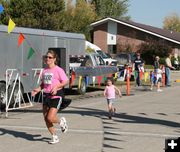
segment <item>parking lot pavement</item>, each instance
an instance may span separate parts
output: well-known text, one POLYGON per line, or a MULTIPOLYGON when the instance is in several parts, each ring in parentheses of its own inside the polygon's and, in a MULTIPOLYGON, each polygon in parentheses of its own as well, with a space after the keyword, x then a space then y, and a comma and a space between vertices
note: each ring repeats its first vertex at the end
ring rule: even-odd
POLYGON ((11 111, 8 118, 0 118, 0 150, 3 152, 29 152, 33 151, 42 152, 56 151, 75 152, 122 152, 139 152, 143 151, 147 152, 164 151, 165 145, 165 138, 180 136, 180 125, 179 121, 180 115, 179 111, 180 107, 179 100, 180 96, 179 92, 180 86, 175 84, 173 87, 163 88, 164 91, 159 93, 155 91, 144 91, 141 89, 134 90, 134 95, 130 96, 124 96, 116 101, 115 107, 116 106, 117 112, 111 121, 107 116, 107 108, 106 101, 103 97, 99 96, 76 100, 77 101, 72 102, 70 106, 58 114, 60 116, 65 116, 68 121, 69 127, 69 131, 65 134, 60 133, 60 128, 56 126, 60 139, 60 143, 53 145, 48 145, 48 140, 50 140, 50 136, 45 126, 42 115, 41 105, 36 103, 35 107, 22 110, 11 111))

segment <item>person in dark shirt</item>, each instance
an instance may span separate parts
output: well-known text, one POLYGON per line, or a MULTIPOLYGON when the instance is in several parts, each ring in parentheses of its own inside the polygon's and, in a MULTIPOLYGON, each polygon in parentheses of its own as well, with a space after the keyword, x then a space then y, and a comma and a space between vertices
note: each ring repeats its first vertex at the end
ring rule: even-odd
POLYGON ((135 71, 136 81, 137 86, 140 86, 141 85, 140 76, 140 71, 142 67, 143 69, 144 63, 145 62, 141 59, 140 54, 141 53, 137 53, 136 59, 134 60, 133 69, 135 71))
POLYGON ((154 72, 157 73, 157 68, 158 70, 160 65, 159 62, 159 58, 160 60, 159 56, 157 56, 155 57, 154 66, 154 72))

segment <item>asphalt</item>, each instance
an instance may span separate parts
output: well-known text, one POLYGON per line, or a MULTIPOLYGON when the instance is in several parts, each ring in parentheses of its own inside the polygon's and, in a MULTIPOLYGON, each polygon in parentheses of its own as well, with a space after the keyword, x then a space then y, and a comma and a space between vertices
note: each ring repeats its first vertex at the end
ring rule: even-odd
MULTIPOLYGON (((150 91, 148 86, 137 88, 134 87, 131 91, 131 95, 118 98, 115 104, 117 112, 111 121, 108 118, 106 101, 102 95, 102 90, 97 91, 90 93, 84 98, 77 98, 72 101, 69 107, 58 113, 59 117, 63 116, 67 119, 69 127, 68 132, 64 134, 60 132, 59 126, 55 125, 58 134, 60 138, 60 143, 53 145, 47 144, 51 137, 45 126, 42 115, 41 104, 36 102, 33 107, 9 112, 8 118, 0 117, 0 152, 29 152, 33 151, 42 152, 56 151, 71 152, 148 152, 159 152, 164 151, 165 145, 165 139, 168 138, 180 137, 180 125, 179 121, 180 117, 180 103, 179 105, 180 97, 180 83, 174 83, 173 87, 163 88, 163 92, 156 92, 156 90, 150 91)), ((125 95, 125 86, 121 89, 125 95)))

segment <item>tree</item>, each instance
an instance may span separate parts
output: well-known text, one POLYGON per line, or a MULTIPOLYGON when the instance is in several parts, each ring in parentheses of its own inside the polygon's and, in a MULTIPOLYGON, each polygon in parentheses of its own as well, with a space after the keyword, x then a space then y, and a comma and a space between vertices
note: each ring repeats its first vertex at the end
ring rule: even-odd
POLYGON ((95 8, 94 5, 87 3, 83 0, 78 0, 76 4, 76 6, 72 6, 70 2, 67 5, 66 11, 64 13, 62 21, 62 25, 61 29, 64 31, 68 31, 75 32, 83 33, 85 34, 87 39, 90 39, 90 24, 96 20, 97 16, 95 12, 95 8))
POLYGON ((7 25, 10 16, 17 26, 46 29, 51 30, 59 30, 63 31, 72 32, 84 33, 87 39, 90 39, 90 31, 91 29, 90 24, 98 19, 108 16, 109 17, 116 17, 114 18, 127 17, 123 16, 127 11, 128 3, 127 5, 128 0, 89 0, 92 2, 87 2, 87 0, 78 0, 75 6, 71 5, 72 0, 68 0, 66 7, 64 0, 9 0, 3 1, 5 0, 0 0, 0 3, 4 6, 5 10, 0 16, 0 22, 7 25))
POLYGON ((129 16, 125 16, 128 11, 128 9, 129 3, 128 5, 129 0, 92 0, 92 4, 94 4, 96 9, 96 14, 97 12, 98 17, 103 18, 107 17, 111 17, 121 19, 119 18, 128 19, 130 18, 129 16))
POLYGON ((68 1, 65 9, 65 5, 64 0, 12 0, 8 1, 0 0, 5 9, 3 13, 0 17, 1 24, 2 23, 7 25, 9 20, 9 17, 11 17, 13 21, 18 25, 16 26, 35 28, 45 29, 52 30, 59 30, 69 32, 74 32, 83 33, 86 35, 87 39, 90 39, 90 24, 96 20, 97 16, 96 14, 94 5, 92 4, 87 3, 83 0, 78 0, 76 6, 71 5, 71 0, 68 1))
POLYGON ((0 19, 2 23, 7 25, 8 23, 9 17, 11 17, 15 23, 19 26, 26 27, 37 28, 46 29, 55 30, 59 29, 59 25, 60 19, 64 10, 64 0, 15 0, 5 1, 1 0, 0 2, 2 3, 5 8, 5 9, 4 13, 0 17, 0 19))
POLYGON ((172 14, 166 17, 165 18, 163 22, 164 23, 163 28, 168 30, 173 31, 180 32, 180 18, 177 14, 173 13, 175 14, 172 14))
POLYGON ((141 44, 139 47, 140 49, 137 51, 140 52, 142 57, 146 62, 146 64, 153 64, 153 63, 155 56, 159 56, 161 60, 161 64, 164 64, 164 59, 169 55, 167 54, 172 52, 172 47, 168 45, 168 44, 163 41, 165 40, 158 40, 160 41, 152 39, 147 39, 147 41, 146 42, 141 44))

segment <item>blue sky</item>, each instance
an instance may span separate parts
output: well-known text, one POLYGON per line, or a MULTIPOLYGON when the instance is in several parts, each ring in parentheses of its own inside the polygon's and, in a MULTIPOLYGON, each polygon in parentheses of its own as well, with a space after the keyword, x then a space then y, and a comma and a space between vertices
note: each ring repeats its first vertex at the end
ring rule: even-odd
POLYGON ((131 16, 131 20, 135 22, 136 22, 153 26, 161 28, 163 27, 163 21, 165 17, 171 15, 172 13, 176 13, 180 18, 180 0, 129 0, 129 5, 130 3, 128 14, 129 15, 131 16))

